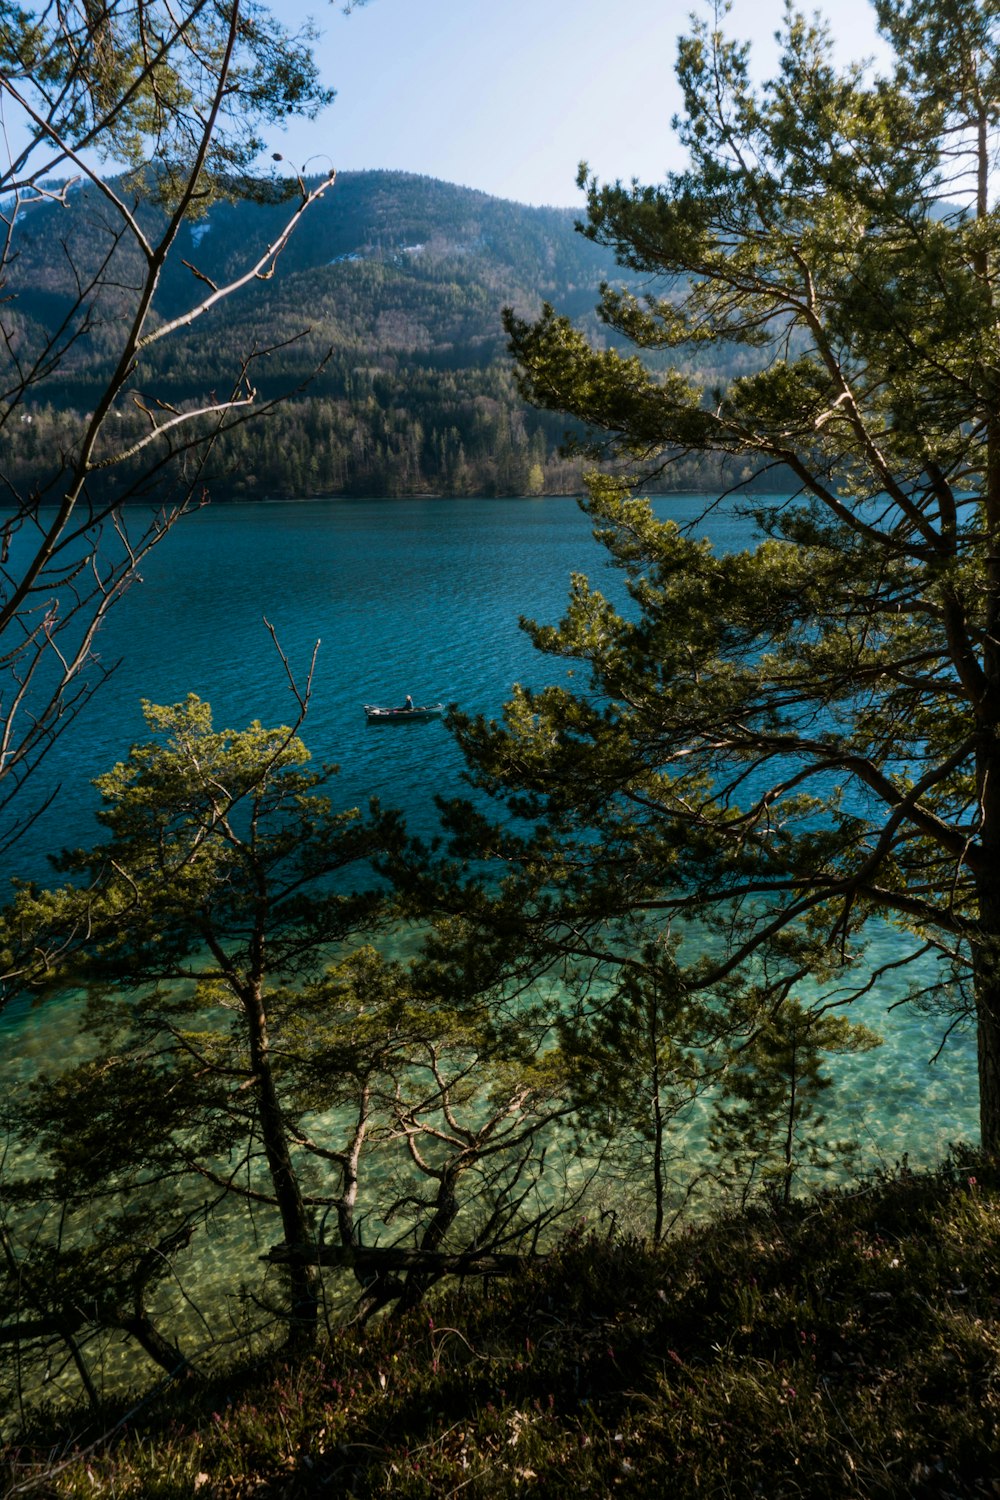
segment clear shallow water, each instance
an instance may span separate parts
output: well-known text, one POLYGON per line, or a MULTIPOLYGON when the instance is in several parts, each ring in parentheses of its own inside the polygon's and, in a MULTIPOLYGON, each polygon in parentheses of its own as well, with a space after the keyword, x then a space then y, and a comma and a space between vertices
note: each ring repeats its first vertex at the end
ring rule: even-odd
MULTIPOLYGON (((270 620, 297 676, 304 679, 316 640, 320 640, 310 713, 302 733, 316 760, 340 763, 334 803, 356 805, 373 793, 404 810, 413 832, 434 832, 433 796, 462 790, 462 761, 440 721, 394 728, 366 725, 364 702, 455 701, 468 711, 497 715, 514 681, 538 686, 562 678, 562 665, 537 656, 516 623, 519 613, 550 622, 563 614, 570 572, 586 571, 594 585, 618 598, 623 589, 573 500, 371 500, 210 508, 185 520, 149 558, 144 579, 112 614, 99 642, 104 660, 122 664, 45 765, 49 784, 61 783, 60 795, 18 849, 15 873, 46 878, 48 850, 94 840, 96 795, 87 783, 146 735, 139 699, 169 704, 193 691, 213 704, 217 723, 241 729, 250 719, 287 723, 296 707, 263 619, 270 620)), ((971 1036, 957 1034, 934 1064, 943 1023, 907 1009, 888 1011, 901 992, 886 983, 850 1013, 886 1035, 886 1045, 869 1055, 836 1062, 837 1086, 828 1097, 828 1134, 859 1138, 867 1164, 931 1160, 953 1140, 976 1138, 975 1050, 971 1036)), ((86 1051, 73 1005, 14 1008, 1 1020, 0 1088, 86 1051)), ((199 1238, 185 1272, 200 1285, 234 1286, 256 1256, 237 1217, 199 1238)), ((699 528, 724 549, 747 544, 747 524, 720 508, 699 528)), ((872 931, 871 962, 889 961, 904 940, 888 929, 872 931)), ((702 498, 657 501, 658 512, 689 521, 703 510, 702 498)), ((696 1150, 704 1132, 697 1110, 678 1140, 696 1150)), ((280 1237, 263 1214, 256 1225, 261 1248, 280 1237)))

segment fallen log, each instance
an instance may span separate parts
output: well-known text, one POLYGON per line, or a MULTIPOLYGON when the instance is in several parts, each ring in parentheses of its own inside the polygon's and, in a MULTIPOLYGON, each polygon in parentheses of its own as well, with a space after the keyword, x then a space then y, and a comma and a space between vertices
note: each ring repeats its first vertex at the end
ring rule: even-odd
POLYGON ((351 1247, 325 1243, 317 1246, 290 1246, 284 1243, 273 1247, 260 1259, 274 1265, 304 1264, 350 1268, 362 1276, 394 1271, 411 1271, 461 1275, 504 1276, 516 1274, 547 1259, 544 1254, 524 1255, 470 1251, 451 1253, 402 1247, 355 1246, 351 1247))

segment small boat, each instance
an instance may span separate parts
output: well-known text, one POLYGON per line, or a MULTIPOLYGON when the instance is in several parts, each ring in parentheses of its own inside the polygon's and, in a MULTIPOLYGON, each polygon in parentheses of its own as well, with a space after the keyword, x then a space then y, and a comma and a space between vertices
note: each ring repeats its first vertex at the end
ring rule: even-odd
POLYGON ((395 707, 387 707, 365 704, 364 709, 368 723, 394 723, 415 722, 438 718, 444 713, 446 706, 442 703, 431 705, 414 705, 395 707))

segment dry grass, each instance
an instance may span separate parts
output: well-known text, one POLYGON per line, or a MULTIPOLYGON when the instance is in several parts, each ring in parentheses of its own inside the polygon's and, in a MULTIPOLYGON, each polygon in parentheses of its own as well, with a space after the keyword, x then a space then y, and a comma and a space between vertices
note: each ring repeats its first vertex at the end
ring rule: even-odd
POLYGON ((404 1323, 385 1323, 362 1338, 346 1332, 305 1361, 234 1371, 223 1385, 160 1399, 109 1441, 95 1441, 79 1428, 40 1426, 4 1455, 10 1492, 49 1496, 181 1497, 430 1496, 583 1496, 836 1497, 1000 1497, 1000 1174, 965 1157, 927 1175, 900 1174, 772 1212, 763 1208, 690 1231, 658 1251, 577 1231, 548 1263, 520 1281, 456 1290, 404 1323), (66 1452, 69 1431, 80 1451, 66 1452))

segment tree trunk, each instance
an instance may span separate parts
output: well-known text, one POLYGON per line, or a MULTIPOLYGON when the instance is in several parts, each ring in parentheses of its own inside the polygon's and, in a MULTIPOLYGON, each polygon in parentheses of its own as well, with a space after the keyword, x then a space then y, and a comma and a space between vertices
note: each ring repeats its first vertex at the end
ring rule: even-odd
MULTIPOLYGON (((261 1136, 286 1243, 291 1247, 313 1248, 315 1238, 312 1224, 303 1200, 291 1154, 270 1064, 266 1015, 259 987, 255 987, 243 997, 248 1028, 251 1064, 259 1113, 261 1136)), ((291 1335, 294 1342, 309 1342, 315 1335, 318 1317, 321 1276, 315 1265, 294 1259, 289 1265, 291 1305, 289 1317, 291 1335)))
POLYGON ((662 1240, 665 1215, 665 1186, 663 1166, 663 1156, 665 1141, 665 1127, 661 1097, 658 1065, 654 1064, 652 1103, 653 1111, 653 1173, 655 1212, 653 1236, 654 1243, 659 1244, 662 1240))
MULTIPOLYGON (((978 928, 973 943, 973 979, 977 1016, 977 1046, 982 1150, 990 1156, 1000 1154, 1000 420, 997 403, 1000 392, 993 380, 994 389, 983 392, 986 421, 983 507, 986 529, 982 665, 985 689, 978 707, 976 773, 980 820, 981 865, 976 878, 978 928)), ((989 185, 992 166, 986 109, 980 109, 977 122, 977 187, 976 218, 982 225, 989 218, 989 185)), ((973 249, 972 263, 983 289, 987 291, 995 334, 997 322, 992 253, 984 236, 973 249)))
MULTIPOLYGON (((426 1254, 433 1255, 437 1253, 458 1213, 457 1184, 471 1162, 461 1159, 442 1171, 435 1200, 434 1212, 421 1238, 419 1249, 426 1254)), ((434 1279, 415 1270, 409 1270, 406 1275, 404 1288, 397 1304, 397 1312, 401 1313, 411 1309, 420 1302, 434 1279)))
POLYGON ((790 1056, 790 1085, 785 1137, 783 1148, 783 1182, 782 1201, 786 1208, 790 1205, 793 1173, 796 1116, 798 1104, 797 1095, 798 1071, 798 1049, 793 1041, 790 1056))
POLYGON ((996 863, 998 878, 994 880, 981 879, 979 883, 979 929, 974 943, 973 968, 976 1005, 981 1142, 983 1151, 990 1156, 1000 1156, 1000 863, 996 863))
POLYGON ((134 1338, 153 1361, 169 1375, 192 1380, 196 1375, 194 1368, 176 1345, 162 1335, 143 1308, 138 1306, 133 1313, 121 1316, 118 1325, 122 1331, 134 1338))
POLYGON ((978 919, 973 944, 973 979, 977 1015, 981 1142, 985 1154, 1000 1155, 1000 421, 994 419, 989 425, 985 504, 987 544, 982 661, 986 686, 978 712, 978 740, 976 765, 980 818, 980 865, 976 880, 978 919))

